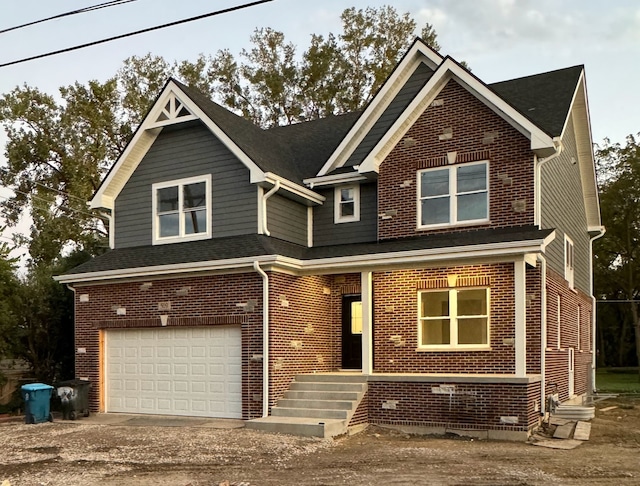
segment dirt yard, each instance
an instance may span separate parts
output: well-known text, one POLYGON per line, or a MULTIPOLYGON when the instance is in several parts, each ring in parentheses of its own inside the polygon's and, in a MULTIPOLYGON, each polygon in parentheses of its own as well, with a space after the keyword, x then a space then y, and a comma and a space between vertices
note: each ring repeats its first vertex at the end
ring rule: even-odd
POLYGON ((449 485, 603 485, 640 484, 640 401, 616 399, 599 403, 596 417, 592 422, 591 439, 573 450, 558 450, 539 447, 529 444, 464 439, 409 436, 373 427, 359 434, 334 440, 310 439, 268 434, 242 429, 220 429, 201 427, 170 427, 103 425, 63 421, 33 425, 10 423, 0 425, 0 485, 22 486, 39 485, 140 485, 217 486, 221 484, 243 486, 274 485, 401 485, 424 484, 449 485), (600 409, 612 406, 618 407, 604 412, 600 409))

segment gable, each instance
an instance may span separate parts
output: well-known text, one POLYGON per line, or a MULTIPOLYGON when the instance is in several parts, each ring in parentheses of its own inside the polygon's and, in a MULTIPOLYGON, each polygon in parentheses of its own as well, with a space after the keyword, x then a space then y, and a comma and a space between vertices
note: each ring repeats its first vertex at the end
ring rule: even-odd
POLYGON ((318 204, 324 201, 322 197, 301 185, 302 177, 298 173, 286 147, 272 137, 268 137, 260 128, 214 103, 196 91, 171 78, 167 83, 120 156, 103 181, 90 202, 91 208, 105 208, 113 210, 116 198, 164 127, 178 123, 195 120, 200 120, 209 130, 250 172, 250 182, 272 187, 278 180, 284 190, 293 197, 311 204, 318 204))

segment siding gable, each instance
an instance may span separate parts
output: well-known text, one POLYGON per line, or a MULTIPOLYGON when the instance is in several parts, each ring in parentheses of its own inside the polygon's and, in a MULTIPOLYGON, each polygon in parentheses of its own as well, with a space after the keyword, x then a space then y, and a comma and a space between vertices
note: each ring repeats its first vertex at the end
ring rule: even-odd
POLYGON ((270 236, 294 243, 307 246, 307 206, 301 204, 276 193, 267 200, 267 229, 269 230, 270 236))
POLYGON ((123 188, 115 202, 115 248, 152 245, 152 195, 151 184, 207 174, 212 174, 212 233, 214 238, 255 232, 257 225, 257 204, 256 187, 249 182, 249 171, 200 121, 164 128, 123 188))
POLYGON ((564 234, 570 237, 574 244, 575 273, 574 278, 575 287, 589 294, 590 286, 589 260, 590 256, 589 239, 584 198, 576 145, 575 124, 571 115, 563 137, 563 151, 560 156, 543 164, 541 170, 541 228, 556 228, 556 238, 547 246, 546 253, 548 266, 560 275, 564 277, 564 234))

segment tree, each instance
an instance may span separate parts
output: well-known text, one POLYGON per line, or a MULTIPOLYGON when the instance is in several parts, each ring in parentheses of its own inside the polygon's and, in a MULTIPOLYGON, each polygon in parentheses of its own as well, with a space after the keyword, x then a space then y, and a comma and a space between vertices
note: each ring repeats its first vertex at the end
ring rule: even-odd
MULTIPOLYGON (((18 317, 15 311, 18 298, 19 286, 19 282, 15 275, 15 268, 16 260, 9 258, 9 247, 4 243, 0 243, 0 360, 14 358, 13 352, 15 347, 17 336, 15 331, 18 317)), ((0 371, 0 386, 4 383, 5 378, 0 371)))
POLYGON ((607 139, 597 153, 600 182, 600 199, 603 222, 607 230, 606 236, 596 242, 595 269, 596 295, 603 300, 618 300, 621 307, 617 310, 608 309, 604 311, 610 315, 616 313, 620 316, 620 324, 616 333, 619 337, 618 353, 624 355, 625 337, 628 328, 633 329, 636 363, 640 366, 640 146, 633 134, 626 137, 626 145, 612 144, 607 139))
MULTIPOLYGON (((310 46, 298 57, 295 46, 285 40, 284 34, 269 28, 257 29, 250 39, 252 48, 241 50, 238 61, 227 49, 210 56, 201 55, 194 61, 168 62, 158 56, 130 57, 113 77, 103 82, 91 81, 84 85, 77 83, 59 89, 59 96, 55 97, 28 86, 18 87, 0 98, 0 123, 7 132, 8 140, 6 148, 7 166, 0 169, 0 184, 14 189, 14 196, 0 203, 0 207, 10 225, 15 225, 23 212, 30 211, 33 221, 30 234, 24 236, 35 264, 49 266, 64 252, 74 249, 96 254, 106 249, 107 227, 105 215, 89 210, 85 205, 98 186, 107 168, 111 167, 169 76, 179 77, 235 112, 264 127, 297 122, 360 109, 372 98, 413 40, 417 23, 407 14, 399 14, 391 5, 378 8, 348 9, 342 13, 342 32, 337 35, 312 35, 310 46)), ((436 32, 428 23, 421 31, 427 42, 437 49, 436 32)))
POLYGON ((17 319, 14 329, 13 356, 29 363, 33 376, 39 381, 46 383, 54 383, 59 380, 73 378, 75 353, 74 334, 74 298, 71 290, 53 280, 53 275, 58 275, 90 259, 90 254, 84 251, 76 251, 50 265, 41 264, 30 268, 19 290, 14 313, 17 319))

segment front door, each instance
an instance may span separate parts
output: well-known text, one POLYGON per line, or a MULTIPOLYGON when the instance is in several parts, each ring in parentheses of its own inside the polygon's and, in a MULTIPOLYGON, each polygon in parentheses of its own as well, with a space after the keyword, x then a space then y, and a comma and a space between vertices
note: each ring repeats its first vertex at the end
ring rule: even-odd
POLYGON ((342 339, 342 369, 362 369, 362 303, 360 295, 343 296, 342 315, 342 322, 343 326, 342 339))

